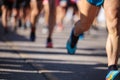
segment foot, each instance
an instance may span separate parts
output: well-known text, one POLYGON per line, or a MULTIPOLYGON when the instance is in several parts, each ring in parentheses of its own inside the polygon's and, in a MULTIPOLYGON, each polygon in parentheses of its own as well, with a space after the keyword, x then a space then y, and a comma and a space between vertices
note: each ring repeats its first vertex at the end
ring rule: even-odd
POLYGON ((73 39, 74 37, 73 38, 74 33, 73 35, 73 31, 72 29, 71 35, 67 42, 66 46, 68 54, 72 54, 70 55, 75 54, 76 48, 77 50, 76 44, 77 46, 78 37, 75 38, 77 39, 73 39))
POLYGON ((4 30, 4 34, 8 34, 9 30, 8 32, 8 27, 5 27, 4 30))
POLYGON ((51 42, 47 42, 46 48, 53 48, 53 43, 51 42))
POLYGON ((32 41, 36 41, 34 40, 36 39, 35 32, 31 32, 30 36, 30 40, 32 41))
POLYGON ((76 46, 72 47, 71 46, 72 43, 70 38, 67 42, 66 46, 68 54, 72 54, 70 55, 75 54, 75 52, 77 48, 76 46))
POLYGON ((106 80, 120 80, 120 71, 116 70, 113 70, 109 72, 106 77, 106 80))
POLYGON ((47 39, 46 48, 53 48, 53 44, 51 38, 49 38, 47 39))

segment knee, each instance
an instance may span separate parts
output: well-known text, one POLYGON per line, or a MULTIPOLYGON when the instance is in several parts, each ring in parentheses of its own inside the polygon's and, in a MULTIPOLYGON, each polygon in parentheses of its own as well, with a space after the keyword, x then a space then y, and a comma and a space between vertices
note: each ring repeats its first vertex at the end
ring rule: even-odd
POLYGON ((111 26, 109 27, 108 28, 108 34, 111 35, 118 35, 119 33, 118 29, 116 28, 118 27, 111 26))
POLYGON ((108 30, 109 34, 116 35, 120 34, 120 30, 119 26, 120 24, 120 20, 119 22, 120 18, 118 17, 111 16, 113 17, 109 17, 107 23, 108 30))
POLYGON ((37 15, 39 11, 38 10, 37 5, 32 5, 31 8, 31 15, 34 16, 32 15, 36 16, 37 15))
POLYGON ((7 12, 7 8, 4 6, 1 7, 2 13, 3 14, 5 14, 7 12))
POLYGON ((120 14, 119 16, 120 12, 120 9, 119 11, 120 7, 118 6, 114 6, 110 7, 110 5, 106 5, 104 6, 105 10, 106 17, 108 30, 109 34, 116 35, 120 35, 120 27, 119 29, 120 23, 120 14))
POLYGON ((18 12, 17 9, 13 9, 12 12, 12 16, 17 17, 18 16, 18 12))
POLYGON ((31 12, 32 17, 33 16, 37 16, 39 11, 37 10, 39 9, 34 8, 36 9, 32 9, 31 12))

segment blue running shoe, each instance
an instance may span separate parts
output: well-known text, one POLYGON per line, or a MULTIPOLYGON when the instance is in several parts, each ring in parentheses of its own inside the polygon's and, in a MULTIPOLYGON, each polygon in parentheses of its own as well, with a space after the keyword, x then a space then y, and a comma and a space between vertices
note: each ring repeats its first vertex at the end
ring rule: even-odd
POLYGON ((106 77, 106 80, 120 80, 120 71, 116 70, 113 70, 109 72, 106 77))
POLYGON ((69 55, 70 53, 71 55, 75 54, 76 48, 77 50, 76 43, 74 47, 71 46, 72 42, 72 38, 73 30, 74 30, 73 28, 69 39, 67 42, 66 47, 69 55))
POLYGON ((84 33, 83 33, 79 35, 79 40, 83 40, 84 38, 84 33))
POLYGON ((76 45, 73 49, 71 46, 71 42, 70 38, 67 42, 66 49, 67 47, 68 54, 72 54, 71 55, 75 54, 75 52, 77 48, 76 45))

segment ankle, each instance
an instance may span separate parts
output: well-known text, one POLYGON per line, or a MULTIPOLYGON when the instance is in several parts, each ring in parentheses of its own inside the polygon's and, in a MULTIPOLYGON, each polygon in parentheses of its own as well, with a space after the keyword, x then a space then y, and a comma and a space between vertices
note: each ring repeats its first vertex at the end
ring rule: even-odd
POLYGON ((108 66, 108 72, 112 71, 113 70, 118 70, 118 66, 116 65, 112 65, 108 66))
POLYGON ((49 36, 47 39, 47 42, 52 42, 52 40, 49 36))

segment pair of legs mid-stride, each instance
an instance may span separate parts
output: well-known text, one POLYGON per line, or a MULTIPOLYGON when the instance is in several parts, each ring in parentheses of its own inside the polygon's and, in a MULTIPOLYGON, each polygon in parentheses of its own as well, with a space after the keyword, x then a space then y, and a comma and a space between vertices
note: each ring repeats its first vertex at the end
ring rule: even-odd
POLYGON ((55 8, 56 10, 55 5, 55 0, 32 0, 30 1, 31 13, 31 26, 30 39, 31 41, 35 41, 36 37, 36 25, 35 27, 37 19, 39 14, 41 11, 43 7, 43 3, 42 5, 43 1, 47 1, 48 2, 47 6, 48 4, 46 11, 46 16, 47 14, 46 21, 49 21, 47 22, 48 24, 48 32, 47 43, 46 47, 48 48, 52 48, 53 47, 52 38, 53 31, 56 21, 56 12, 55 8))
POLYGON ((69 54, 75 54, 77 44, 78 40, 80 34, 88 30, 93 21, 96 16, 96 15, 100 9, 100 6, 104 6, 103 7, 105 11, 107 26, 108 32, 108 36, 106 45, 106 49, 108 61, 108 73, 106 77, 106 80, 120 80, 120 72, 118 70, 118 66, 117 68, 118 62, 118 56, 120 52, 120 0, 81 0, 80 9, 81 13, 80 17, 81 16, 80 20, 75 24, 75 26, 72 31, 71 34, 70 38, 68 39, 66 47, 69 54))
POLYGON ((4 29, 4 32, 5 34, 8 33, 8 24, 7 26, 8 15, 9 17, 12 11, 12 6, 14 2, 15 1, 5 0, 1 0, 1 4, 2 2, 1 6, 2 16, 1 17, 2 21, 2 25, 4 29))

